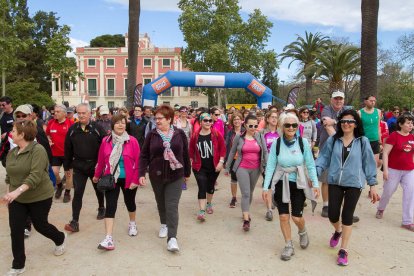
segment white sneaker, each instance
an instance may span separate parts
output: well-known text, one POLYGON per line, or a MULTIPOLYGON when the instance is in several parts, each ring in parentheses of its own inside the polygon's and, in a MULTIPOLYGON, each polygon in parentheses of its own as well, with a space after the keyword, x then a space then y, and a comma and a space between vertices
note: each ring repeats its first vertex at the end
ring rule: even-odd
POLYGON ((129 236, 136 236, 138 231, 137 230, 137 226, 135 222, 131 222, 130 221, 129 226, 128 232, 129 236))
POLYGON ((15 269, 11 268, 5 275, 6 276, 14 276, 19 275, 25 272, 25 268, 19 269, 15 269))
POLYGON ((109 250, 107 251, 111 250, 114 250, 115 248, 114 243, 112 237, 113 236, 106 236, 104 240, 98 245, 98 249, 109 250))
POLYGON ((178 244, 176 238, 170 238, 170 239, 167 244, 167 250, 171 252, 178 252, 179 250, 178 244))
POLYGON ((27 229, 24 229, 24 237, 26 238, 30 237, 31 233, 31 231, 27 229))
POLYGON ((166 224, 161 224, 161 226, 159 232, 159 237, 162 238, 166 238, 168 234, 168 229, 166 224))
POLYGON ((54 250, 54 255, 56 256, 60 256, 64 254, 66 250, 66 246, 67 234, 68 233, 64 232, 64 241, 61 246, 56 246, 54 250))

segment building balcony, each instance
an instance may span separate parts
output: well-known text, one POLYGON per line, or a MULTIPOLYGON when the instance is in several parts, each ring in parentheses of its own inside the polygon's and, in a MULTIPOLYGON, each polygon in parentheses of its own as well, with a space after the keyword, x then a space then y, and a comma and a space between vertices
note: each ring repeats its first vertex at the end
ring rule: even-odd
POLYGON ((126 90, 105 90, 104 93, 105 97, 125 97, 126 95, 126 90))

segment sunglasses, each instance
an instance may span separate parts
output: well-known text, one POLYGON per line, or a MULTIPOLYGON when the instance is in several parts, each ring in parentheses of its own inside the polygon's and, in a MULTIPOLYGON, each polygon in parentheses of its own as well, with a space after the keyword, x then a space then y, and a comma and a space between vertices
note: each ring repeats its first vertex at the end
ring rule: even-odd
POLYGON ((28 116, 25 114, 21 115, 16 115, 17 120, 18 119, 22 118, 26 118, 28 116))
POLYGON ((214 113, 213 115, 218 116, 222 115, 218 113, 219 114, 214 113))
POLYGON ((284 128, 292 128, 290 127, 297 128, 298 126, 298 124, 296 123, 289 124, 291 123, 285 123, 284 126, 284 128))
POLYGON ((211 123, 214 121, 211 119, 203 119, 203 122, 206 123, 211 123))
POLYGON ((344 123, 349 124, 355 124, 356 122, 356 120, 352 119, 341 119, 340 122, 342 124, 346 124, 344 123))
POLYGON ((249 128, 253 128, 257 129, 258 127, 258 125, 250 125, 246 126, 249 128))
POLYGON ((309 111, 304 111, 301 113, 305 114, 309 114, 309 111))

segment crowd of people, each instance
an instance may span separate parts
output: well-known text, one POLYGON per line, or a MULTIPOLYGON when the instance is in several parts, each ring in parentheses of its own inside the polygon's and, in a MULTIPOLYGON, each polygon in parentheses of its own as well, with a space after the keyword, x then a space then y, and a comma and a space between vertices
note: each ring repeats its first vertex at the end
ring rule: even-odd
POLYGON ((349 243, 353 224, 360 220, 354 213, 363 188, 369 184, 369 196, 373 204, 379 201, 375 218, 382 219, 389 200, 400 184, 403 189, 402 210, 402 227, 414 232, 414 137, 412 133, 414 117, 406 110, 403 114, 397 106, 389 113, 376 108, 376 96, 367 97, 361 110, 346 109, 344 105, 345 94, 340 91, 333 91, 329 104, 324 104, 319 97, 313 106, 294 107, 291 103, 279 110, 275 105, 263 110, 257 108, 237 110, 234 106, 225 111, 217 107, 195 109, 184 106, 175 109, 165 104, 155 108, 137 105, 131 110, 124 108, 115 109, 102 106, 93 111, 86 102, 73 107, 57 104, 51 109, 28 104, 14 108, 11 97, 0 97, 1 117, 1 143, 0 158, 6 170, 7 193, 1 198, 8 206, 13 258, 12 267, 8 275, 18 275, 25 271, 24 238, 30 236, 32 227, 55 243, 54 255, 62 255, 66 249, 66 235, 47 221, 53 198, 72 204, 72 215, 64 229, 70 233, 80 232, 80 211, 87 181, 91 179, 97 200, 97 219, 105 222, 105 237, 97 246, 103 250, 115 250, 113 231, 119 196, 121 189, 129 217, 128 236, 136 236, 138 232, 136 220, 136 196, 138 187, 151 184, 160 219, 159 238, 167 238, 167 250, 175 252, 180 250, 178 244, 179 204, 182 193, 188 188, 188 179, 193 171, 198 189, 197 197, 199 210, 195 219, 203 224, 214 211, 213 197, 218 185, 217 178, 222 171, 229 177, 231 197, 229 207, 236 208, 238 186, 241 194, 242 230, 248 232, 252 222, 250 207, 258 180, 262 176, 262 198, 264 202, 264 219, 272 222, 274 209, 278 210, 280 227, 285 243, 281 255, 282 260, 290 260, 295 253, 290 218, 298 229, 299 244, 302 249, 308 248, 310 241, 303 213, 308 202, 314 212, 320 193, 322 197, 321 215, 328 218, 334 230, 328 245, 333 248, 340 244, 337 260, 338 265, 348 265, 349 243), (99 187, 99 182, 105 175, 112 175, 114 186, 104 192, 99 187), (380 168, 383 172, 384 188, 381 198, 377 192, 377 172, 380 168))

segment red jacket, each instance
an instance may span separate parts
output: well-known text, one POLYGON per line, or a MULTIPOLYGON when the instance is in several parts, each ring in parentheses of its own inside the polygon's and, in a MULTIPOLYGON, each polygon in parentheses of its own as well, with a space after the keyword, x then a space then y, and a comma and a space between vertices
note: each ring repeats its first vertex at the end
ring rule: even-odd
MULTIPOLYGON (((224 159, 226 155, 226 148, 223 136, 216 130, 212 128, 211 131, 211 136, 213 147, 213 163, 215 168, 218 164, 220 159, 224 159)), ((190 141, 189 150, 189 154, 192 161, 192 167, 195 171, 199 171, 201 168, 201 160, 200 153, 197 148, 197 143, 201 129, 192 136, 190 141)))
MULTIPOLYGON (((137 139, 130 135, 130 141, 125 142, 123 152, 122 154, 123 158, 125 173, 125 188, 128 189, 132 183, 139 184, 138 178, 139 164, 140 149, 137 139)), ((112 140, 112 136, 110 135, 105 137, 102 141, 100 148, 98 157, 98 161, 95 170, 95 177, 100 178, 103 170, 105 169, 104 174, 110 174, 109 158, 113 148, 112 140)))

